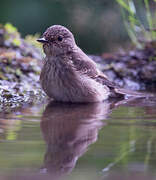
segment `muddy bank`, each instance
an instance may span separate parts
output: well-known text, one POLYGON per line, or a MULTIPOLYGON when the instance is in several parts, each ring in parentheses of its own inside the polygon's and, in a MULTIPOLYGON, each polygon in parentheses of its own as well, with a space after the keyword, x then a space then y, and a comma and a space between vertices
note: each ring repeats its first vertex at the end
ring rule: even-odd
POLYGON ((16 28, 10 24, 6 24, 5 26, 0 25, 0 111, 6 111, 11 108, 15 108, 21 106, 26 103, 33 103, 34 100, 41 99, 44 95, 43 91, 41 90, 39 82, 39 75, 41 70, 40 65, 42 54, 41 56, 41 51, 30 42, 26 39, 22 39, 16 28))
POLYGON ((144 49, 141 50, 137 49, 131 51, 127 53, 117 54, 104 54, 100 57, 96 56, 91 56, 96 62, 100 64, 99 67, 110 79, 118 84, 123 87, 134 90, 140 90, 155 91, 156 87, 156 42, 151 42, 146 45, 144 49))

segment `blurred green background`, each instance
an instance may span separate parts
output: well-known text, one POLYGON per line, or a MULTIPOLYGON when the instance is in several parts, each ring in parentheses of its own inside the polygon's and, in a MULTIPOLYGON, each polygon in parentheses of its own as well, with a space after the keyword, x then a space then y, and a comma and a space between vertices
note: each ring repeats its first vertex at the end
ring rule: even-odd
POLYGON ((119 6, 115 0, 78 0, 80 1, 72 0, 1 0, 0 23, 4 23, 9 22, 16 26, 23 37, 28 34, 34 34, 38 32, 42 34, 46 28, 54 24, 59 24, 63 25, 67 27, 74 33, 76 40, 77 44, 86 52, 90 54, 100 54, 104 52, 109 52, 118 51, 121 47, 125 47, 128 43, 129 39, 123 23, 119 6))

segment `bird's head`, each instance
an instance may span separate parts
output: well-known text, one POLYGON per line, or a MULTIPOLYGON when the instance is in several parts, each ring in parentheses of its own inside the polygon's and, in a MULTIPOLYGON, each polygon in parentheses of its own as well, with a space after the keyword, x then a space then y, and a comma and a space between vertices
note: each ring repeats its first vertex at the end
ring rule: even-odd
POLYGON ((73 35, 68 29, 63 26, 59 25, 54 25, 50 27, 49 27, 43 34, 41 38, 37 40, 39 42, 43 44, 43 48, 46 55, 49 56, 57 56, 61 54, 65 54, 72 51, 72 50, 75 46, 76 45, 75 42, 73 35))

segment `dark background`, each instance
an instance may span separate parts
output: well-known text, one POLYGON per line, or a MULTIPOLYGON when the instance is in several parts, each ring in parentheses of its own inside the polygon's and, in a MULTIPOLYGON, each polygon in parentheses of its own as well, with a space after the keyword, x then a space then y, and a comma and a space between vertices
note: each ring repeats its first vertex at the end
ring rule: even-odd
POLYGON ((59 24, 63 25, 67 27, 74 33, 76 40, 77 44, 86 52, 90 54, 100 54, 104 52, 112 52, 117 51, 121 48, 125 48, 130 41, 126 32, 121 15, 120 8, 115 0, 1 0, 0 11, 0 23, 4 23, 9 22, 16 26, 23 37, 28 34, 34 34, 38 32, 41 34, 45 31, 46 28, 54 24, 59 24))

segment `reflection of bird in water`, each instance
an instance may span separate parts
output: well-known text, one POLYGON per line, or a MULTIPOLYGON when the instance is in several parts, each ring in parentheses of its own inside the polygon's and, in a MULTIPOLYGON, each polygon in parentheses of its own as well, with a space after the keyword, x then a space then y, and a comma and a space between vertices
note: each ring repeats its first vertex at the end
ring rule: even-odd
POLYGON ((100 120, 104 120, 110 112, 110 103, 104 102, 105 103, 82 104, 61 104, 53 102, 47 106, 43 114, 41 123, 41 127, 43 135, 47 145, 47 148, 44 160, 44 167, 43 169, 51 173, 56 176, 60 176, 69 173, 74 167, 78 158, 84 153, 85 153, 89 145, 93 143, 97 140, 98 130, 105 124, 100 120))

